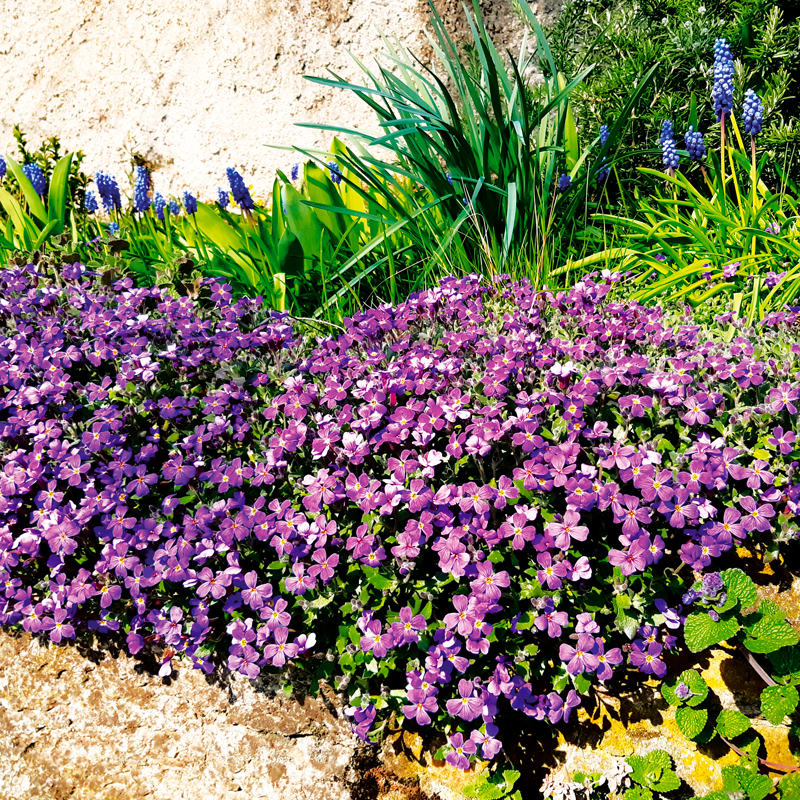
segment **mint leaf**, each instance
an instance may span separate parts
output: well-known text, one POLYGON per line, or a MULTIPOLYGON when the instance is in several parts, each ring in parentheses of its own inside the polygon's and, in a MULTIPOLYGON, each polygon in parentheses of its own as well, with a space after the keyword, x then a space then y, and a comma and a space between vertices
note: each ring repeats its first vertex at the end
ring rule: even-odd
POLYGON ((750 721, 745 715, 738 711, 734 710, 724 710, 719 713, 716 725, 716 729, 719 734, 725 737, 730 738, 736 737, 750 728, 750 721))
POLYGON ((789 683, 796 684, 800 683, 800 648, 794 647, 787 647, 771 653, 768 657, 772 665, 774 675, 778 677, 782 683, 789 683))
POLYGON ((655 750, 644 756, 631 756, 626 759, 633 770, 630 776, 633 781, 649 789, 659 792, 667 792, 679 788, 680 781, 672 769, 672 759, 668 752, 663 750, 655 750))
POLYGON ((684 670, 678 678, 675 683, 662 685, 661 689, 662 695, 670 705, 677 706, 684 704, 691 706, 695 706, 701 703, 706 699, 709 690, 705 681, 699 673, 695 669, 684 670), (681 700, 676 693, 676 689, 681 683, 686 684, 692 695, 685 700, 681 700))
POLYGON ((743 790, 747 793, 749 800, 763 800, 772 790, 773 786, 770 778, 745 767, 736 765, 730 765, 722 768, 723 790, 729 793, 734 793, 743 790))
POLYGON ((708 712, 704 709, 692 708, 684 706, 677 709, 676 714, 676 723, 683 734, 689 739, 693 739, 699 735, 705 727, 708 717, 708 712))
POLYGON ((623 796, 624 800, 652 800, 653 794, 651 790, 638 785, 626 790, 623 796))
POLYGON ((767 720, 775 725, 781 724, 785 716, 791 715, 797 707, 800 697, 797 689, 793 686, 770 686, 764 689, 761 694, 761 706, 762 712, 767 720))
POLYGON ((687 619, 684 632, 687 646, 692 652, 698 652, 728 639, 735 635, 739 629, 738 622, 734 619, 721 620, 716 623, 706 612, 697 612, 690 615, 687 619))
POLYGON ((786 646, 797 644, 798 640, 798 634, 786 620, 770 616, 762 616, 757 622, 745 628, 747 636, 744 645, 753 653, 769 653, 786 646))

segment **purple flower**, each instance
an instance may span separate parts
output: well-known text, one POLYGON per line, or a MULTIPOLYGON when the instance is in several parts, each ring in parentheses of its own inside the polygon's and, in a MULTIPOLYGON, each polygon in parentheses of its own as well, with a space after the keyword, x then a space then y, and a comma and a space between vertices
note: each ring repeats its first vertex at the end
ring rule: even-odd
POLYGON ((270 663, 276 667, 283 667, 287 660, 296 656, 299 648, 296 644, 287 642, 289 633, 288 629, 284 627, 278 627, 273 631, 274 642, 266 645, 263 651, 263 657, 265 662, 270 663))
POLYGON ((666 673, 666 665, 661 658, 661 654, 663 649, 661 644, 654 642, 649 643, 638 641, 633 641, 630 657, 630 664, 635 666, 642 672, 648 674, 653 674, 662 679, 666 673))
POLYGON ((449 737, 449 742, 452 749, 446 756, 447 763, 456 768, 466 771, 470 769, 470 756, 475 754, 477 751, 476 743, 471 739, 464 740, 462 733, 457 733, 449 737))
POLYGON ((567 670, 571 675, 576 675, 585 671, 592 672, 596 670, 599 664, 599 660, 596 654, 597 646, 594 638, 588 634, 580 634, 575 647, 563 643, 559 649, 559 656, 562 661, 567 663, 567 670))
POLYGON ((407 720, 412 718, 420 725, 427 725, 431 723, 431 719, 430 714, 438 711, 438 704, 436 700, 432 695, 427 694, 424 690, 411 688, 407 694, 410 705, 403 706, 403 712, 407 720))

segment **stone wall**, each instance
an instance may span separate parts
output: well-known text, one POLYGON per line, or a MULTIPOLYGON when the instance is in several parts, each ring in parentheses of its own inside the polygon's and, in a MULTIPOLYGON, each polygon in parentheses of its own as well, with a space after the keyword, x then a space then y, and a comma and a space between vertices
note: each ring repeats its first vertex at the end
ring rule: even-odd
MULTIPOLYGON (((347 79, 359 77, 348 50, 368 64, 382 47, 377 29, 400 40, 425 61, 432 55, 423 33, 429 22, 428 0, 248 0, 169 0, 53 0, 44 4, 20 0, 0 0, 0 85, 4 86, 0 118, 0 152, 11 152, 13 124, 19 123, 36 145, 42 138, 59 135, 67 148, 85 151, 87 171, 105 167, 121 178, 130 168, 130 152, 138 152, 155 166, 155 187, 162 192, 197 191, 204 197, 214 196, 228 166, 238 166, 257 190, 269 191, 276 167, 286 169, 297 157, 264 146, 270 144, 328 148, 331 134, 294 127, 295 122, 373 126, 372 112, 353 96, 307 82, 303 75, 326 76, 328 67, 347 79)), ((489 30, 499 46, 517 49, 523 27, 511 0, 482 0, 489 30)), ((460 0, 436 0, 446 24, 457 40, 468 36, 460 0)), ((555 0, 540 0, 542 18, 551 14, 555 0)))

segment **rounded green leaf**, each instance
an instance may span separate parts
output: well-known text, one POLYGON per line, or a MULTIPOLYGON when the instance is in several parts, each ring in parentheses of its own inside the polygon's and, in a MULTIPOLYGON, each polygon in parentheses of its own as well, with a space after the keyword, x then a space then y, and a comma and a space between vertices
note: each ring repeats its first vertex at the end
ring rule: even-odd
POLYGON ((790 624, 784 620, 773 617, 763 617, 752 625, 746 628, 747 637, 744 645, 753 653, 770 653, 783 647, 798 644, 798 634, 790 624))
POLYGON ((716 725, 717 732, 724 737, 731 738, 738 736, 750 728, 750 721, 745 715, 738 711, 734 710, 724 710, 719 713, 716 725))
POLYGON ((691 651, 695 653, 727 640, 736 634, 739 629, 738 622, 734 619, 714 621, 706 612, 697 612, 690 615, 687 619, 684 633, 687 646, 691 651))
POLYGON ((773 724, 778 725, 782 723, 784 718, 794 712, 800 699, 797 689, 793 685, 785 686, 768 686, 761 692, 761 704, 762 712, 767 720, 773 724))
POLYGON ((699 735, 705 727, 708 717, 708 713, 705 709, 695 708, 691 708, 685 706, 677 709, 676 714, 676 723, 683 734, 689 739, 693 739, 699 735))

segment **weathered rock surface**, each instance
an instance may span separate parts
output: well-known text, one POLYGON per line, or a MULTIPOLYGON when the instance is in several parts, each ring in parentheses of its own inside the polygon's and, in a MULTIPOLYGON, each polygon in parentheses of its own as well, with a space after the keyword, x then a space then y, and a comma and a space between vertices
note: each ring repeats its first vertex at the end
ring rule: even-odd
MULTIPOLYGON (((0 0, 0 13, 4 22, 0 34, 0 82, 5 89, 0 121, 0 152, 11 152, 13 124, 19 123, 35 145, 43 138, 58 135, 67 149, 84 149, 87 171, 105 167, 121 178, 130 168, 130 152, 138 152, 154 165, 156 190, 175 192, 186 188, 210 198, 224 181, 224 168, 236 164, 260 194, 270 191, 276 168, 287 169, 298 156, 264 146, 270 144, 328 148, 332 134, 292 126, 296 121, 364 127, 376 126, 371 110, 354 96, 309 83, 303 75, 328 76, 328 68, 349 79, 361 76, 347 50, 368 64, 382 47, 378 30, 401 41, 425 61, 432 55, 424 35, 429 22, 428 0, 255 0, 241 4, 230 0, 170 0, 57 0, 43 4, 20 0, 0 0)), ((485 0, 481 3, 488 27, 499 46, 517 51, 523 28, 513 10, 513 0, 485 0)), ((437 0, 437 6, 455 39, 465 39, 468 31, 460 0, 437 0)), ((541 18, 552 14, 557 0, 539 0, 541 18)))
MULTIPOLYGON (((277 678, 268 678, 252 683, 242 679, 208 678, 196 671, 180 668, 169 680, 156 677, 152 666, 114 650, 94 651, 71 646, 56 647, 31 638, 0 632, 0 800, 93 800, 233 798, 288 800, 459 800, 463 786, 474 781, 481 765, 466 774, 433 757, 445 738, 431 731, 425 740, 411 731, 391 730, 379 750, 358 744, 334 695, 286 697, 277 678)), ((635 679, 615 681, 608 694, 588 697, 575 723, 551 737, 549 728, 516 715, 505 721, 503 738, 510 761, 522 772, 523 797, 537 797, 546 773, 567 782, 576 771, 610 773, 623 757, 665 748, 672 756, 687 797, 721 788, 721 767, 738 759, 718 738, 707 746, 687 742, 676 726, 674 713, 654 687, 635 679)), ((721 647, 699 657, 670 664, 673 672, 692 666, 700 670, 721 706, 748 714, 763 743, 762 755, 767 761, 795 765, 797 744, 788 728, 759 719, 759 696, 764 684, 741 655, 721 647)), ((780 593, 775 585, 762 585, 759 594, 780 604, 791 623, 800 629, 800 579, 780 593)))
POLYGON ((93 654, 86 658, 75 648, 43 645, 26 635, 18 638, 0 634, 0 800, 28 800, 151 798, 155 800, 262 798, 296 800, 351 797, 347 784, 357 746, 345 718, 335 706, 313 698, 287 699, 278 685, 233 681, 229 687, 207 682, 200 672, 184 669, 173 679, 155 678, 127 655, 93 654))

